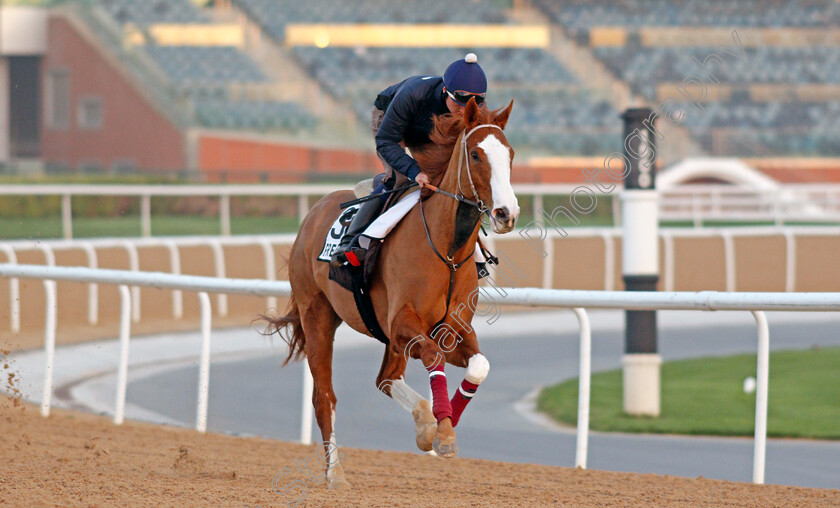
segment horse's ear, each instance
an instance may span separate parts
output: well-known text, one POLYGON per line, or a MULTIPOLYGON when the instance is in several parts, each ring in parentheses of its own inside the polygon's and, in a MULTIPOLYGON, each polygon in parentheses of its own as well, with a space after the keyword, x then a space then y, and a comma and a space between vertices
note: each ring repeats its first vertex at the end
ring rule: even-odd
POLYGON ((470 98, 467 104, 464 109, 463 116, 464 114, 464 123, 467 130, 470 130, 478 125, 480 121, 479 118, 479 108, 476 103, 474 98, 470 98))
POLYGON ((509 106, 494 116, 492 123, 504 129, 509 119, 513 104, 513 100, 511 100, 509 106))

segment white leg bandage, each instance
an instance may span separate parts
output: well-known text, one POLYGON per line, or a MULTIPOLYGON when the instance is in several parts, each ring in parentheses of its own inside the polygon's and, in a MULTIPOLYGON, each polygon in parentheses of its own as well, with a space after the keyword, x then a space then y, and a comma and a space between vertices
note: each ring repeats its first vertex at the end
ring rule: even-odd
POLYGON ((490 367, 489 362, 483 355, 479 353, 471 357, 469 360, 465 375, 465 379, 469 382, 474 384, 479 385, 485 380, 489 372, 490 367))
POLYGON ((335 476, 335 467, 339 464, 337 443, 335 429, 335 410, 333 405, 331 415, 332 429, 333 429, 330 435, 330 440, 327 461, 327 476, 330 481, 335 476))
MULTIPOLYGON (((395 401, 404 409, 408 412, 411 413, 419 402, 424 399, 420 394, 415 391, 401 378, 390 382, 390 392, 391 398, 395 401)), ((384 387, 384 382, 383 386, 379 386, 381 391, 384 387)))

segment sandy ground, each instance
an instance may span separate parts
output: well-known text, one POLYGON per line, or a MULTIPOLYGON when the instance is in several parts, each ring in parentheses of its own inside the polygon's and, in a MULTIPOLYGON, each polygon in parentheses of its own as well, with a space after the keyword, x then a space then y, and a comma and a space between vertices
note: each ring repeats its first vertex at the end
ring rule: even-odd
POLYGON ((442 507, 447 506, 686 506, 802 507, 840 506, 840 491, 776 486, 763 486, 712 480, 594 471, 465 459, 447 460, 416 454, 342 448, 342 462, 352 489, 343 491, 328 491, 320 477, 315 447, 262 439, 198 433, 191 430, 129 422, 119 427, 104 417, 56 410, 49 418, 41 418, 36 407, 6 399, 0 402, 0 505, 17 506, 160 506, 286 506, 300 499, 300 506, 442 507))

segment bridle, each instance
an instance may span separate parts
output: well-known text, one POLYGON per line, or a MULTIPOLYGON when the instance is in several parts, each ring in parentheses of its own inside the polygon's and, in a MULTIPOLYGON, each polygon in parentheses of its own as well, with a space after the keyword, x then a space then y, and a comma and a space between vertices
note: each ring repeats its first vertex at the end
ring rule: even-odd
POLYGON ((467 142, 470 136, 478 130, 484 128, 494 128, 503 131, 503 129, 497 125, 493 124, 480 124, 464 134, 461 141, 463 157, 459 157, 457 173, 458 179, 458 194, 454 194, 443 190, 431 185, 424 186, 435 192, 442 194, 466 204, 477 208, 482 215, 489 215, 490 211, 481 199, 478 194, 473 181, 469 165, 469 155, 467 151, 467 142), (462 169, 466 165, 466 172, 474 200, 467 199, 463 190, 461 178, 462 169))
MULTIPOLYGON (((467 150, 467 139, 478 130, 487 127, 502 130, 502 128, 494 124, 480 124, 464 134, 461 141, 463 157, 459 157, 457 173, 458 181, 458 193, 454 194, 428 184, 424 186, 436 193, 444 195, 476 209, 477 213, 474 223, 470 229, 472 231, 484 215, 490 215, 490 211, 479 196, 471 175, 469 160, 469 154, 467 150), (464 167, 466 168, 467 177, 474 200, 466 198, 463 191, 461 174, 464 167)), ((439 259, 445 263, 450 270, 450 279, 447 299, 446 312, 438 325, 445 319, 449 309, 454 283, 454 276, 456 271, 473 257, 473 250, 464 259, 456 263, 453 256, 460 247, 457 244, 457 238, 454 238, 446 257, 440 253, 432 241, 424 210, 422 199, 420 205, 421 216, 428 243, 439 259)), ((457 223, 454 237, 457 236, 457 223)))
MULTIPOLYGON (((489 210, 479 196, 470 172, 469 155, 467 149, 467 142, 470 136, 480 129, 485 128, 494 128, 502 131, 502 128, 494 124, 480 124, 464 134, 461 143, 463 156, 459 157, 457 173, 458 181, 458 193, 454 194, 430 185, 424 185, 434 192, 439 193, 475 208, 480 212, 475 224, 482 216, 491 214, 489 210), (467 177, 474 200, 466 198, 463 191, 461 174, 464 167, 466 168, 467 177)), ((472 254, 459 263, 454 263, 453 257, 456 249, 454 240, 446 257, 439 252, 432 241, 424 212, 422 199, 420 203, 421 215, 428 242, 437 256, 454 272, 470 258, 472 254)))

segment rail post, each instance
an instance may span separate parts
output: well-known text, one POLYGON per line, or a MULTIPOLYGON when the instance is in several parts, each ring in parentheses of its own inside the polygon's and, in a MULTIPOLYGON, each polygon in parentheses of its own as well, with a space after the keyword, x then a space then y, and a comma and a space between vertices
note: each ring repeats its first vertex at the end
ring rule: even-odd
POLYGON ((769 329, 764 311, 752 311, 758 329, 756 401, 754 439, 753 483, 764 484, 765 471, 767 422, 769 380, 769 329))
POLYGON ((211 306, 209 295, 205 292, 201 292, 198 294, 201 310, 201 328, 202 344, 199 365, 198 396, 197 407, 196 430, 202 433, 206 432, 207 426, 208 403, 209 395, 210 357, 210 345, 211 322, 212 317, 211 306))
MULTIPOLYGON (((20 331, 20 282, 18 278, 12 277, 9 281, 10 317, 10 329, 13 334, 18 334, 20 331)), ((6 245, 0 245, 0 249, 6 256, 8 264, 17 264, 17 258, 16 253, 13 247, 6 245)))
POLYGON ((57 318, 56 282, 53 280, 44 280, 43 284, 46 294, 45 340, 45 368, 43 394, 40 410, 42 416, 48 417, 50 413, 53 379, 57 318))
POLYGON ((579 387, 577 433, 575 467, 586 469, 587 465, 590 403, 591 371, 591 330, 588 316, 584 308, 572 308, 580 324, 580 348, 579 357, 580 361, 579 374, 579 387))
POLYGON ((142 194, 140 200, 141 229, 141 235, 146 238, 151 236, 151 194, 142 194))
POLYGON ((307 445, 312 443, 312 412, 313 414, 312 398, 314 387, 314 381, 309 366, 308 361, 303 361, 303 370, 302 411, 300 440, 302 444, 307 445))
POLYGON ((120 322, 120 360, 118 370, 118 380, 115 407, 114 423, 118 425, 122 424, 124 420, 125 403, 127 387, 127 374, 129 355, 129 346, 131 322, 131 294, 127 285, 120 285, 119 288, 121 307, 120 322))
POLYGON ((223 194, 219 196, 220 202, 219 212, 220 216, 220 231, 222 236, 231 236, 231 222, 230 199, 230 194, 223 194))
POLYGON ((72 223, 72 194, 63 194, 61 202, 62 218, 62 231, 64 239, 68 240, 73 238, 72 223))

